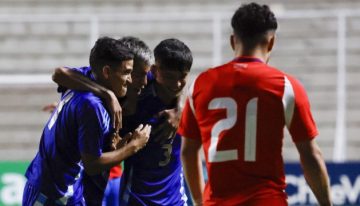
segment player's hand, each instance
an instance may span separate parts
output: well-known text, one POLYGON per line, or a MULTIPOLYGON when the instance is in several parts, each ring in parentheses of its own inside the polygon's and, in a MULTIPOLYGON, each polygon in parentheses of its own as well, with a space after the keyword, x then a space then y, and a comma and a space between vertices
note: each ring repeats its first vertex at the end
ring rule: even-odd
POLYGON ((156 137, 154 140, 156 142, 162 143, 168 140, 169 139, 174 138, 179 125, 180 117, 180 113, 178 109, 168 109, 170 110, 165 110, 158 113, 157 116, 160 120, 162 120, 159 125, 155 128, 153 130, 150 134, 156 137))
POLYGON ((109 90, 107 91, 108 95, 107 98, 104 100, 106 100, 107 108, 109 109, 110 113, 111 121, 114 131, 119 131, 122 127, 122 108, 117 98, 113 92, 109 90))
POLYGON ((143 126, 141 123, 137 129, 136 129, 132 135, 131 139, 129 143, 130 145, 131 143, 134 147, 134 151, 136 152, 141 149, 145 146, 146 146, 147 141, 148 142, 151 130, 151 126, 147 124, 148 125, 143 126))
POLYGON ((117 145, 118 143, 121 139, 121 138, 118 133, 112 133, 110 139, 111 137, 111 141, 110 150, 112 151, 117 149, 117 145))
POLYGON ((117 143, 116 147, 117 149, 123 147, 128 144, 131 139, 132 135, 132 133, 131 132, 127 133, 123 138, 120 138, 120 139, 117 143))
POLYGON ((113 134, 112 132, 110 139, 111 137, 111 144, 110 148, 111 150, 115 150, 125 145, 126 142, 125 141, 129 139, 130 136, 131 138, 131 133, 129 137, 129 134, 125 135, 125 137, 123 138, 121 138, 118 132, 114 132, 113 134))
POLYGON ((53 102, 53 103, 46 105, 42 108, 42 111, 52 113, 56 108, 58 104, 57 102, 53 102))

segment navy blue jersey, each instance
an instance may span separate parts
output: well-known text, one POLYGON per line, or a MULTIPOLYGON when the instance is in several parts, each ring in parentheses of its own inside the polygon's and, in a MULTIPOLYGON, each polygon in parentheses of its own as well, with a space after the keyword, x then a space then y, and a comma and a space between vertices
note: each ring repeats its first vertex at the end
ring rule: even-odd
POLYGON ((68 90, 62 97, 60 102, 47 123, 43 131, 39 146, 39 150, 26 172, 28 182, 37 187, 39 191, 49 198, 67 204, 77 203, 83 199, 83 187, 82 183, 83 167, 81 160, 81 154, 85 153, 97 156, 102 154, 104 145, 109 145, 109 132, 110 119, 101 99, 89 92, 79 92, 68 90))
MULTIPOLYGON (((180 160, 180 151, 181 139, 179 135, 161 144, 155 141, 156 136, 151 133, 148 145, 134 155, 125 160, 124 165, 124 172, 121 181, 121 186, 122 190, 120 194, 120 199, 121 205, 169 205, 173 206, 178 205, 185 205, 187 198, 184 191, 182 166, 180 160)), ((154 116, 158 113, 166 109, 170 109, 175 108, 176 102, 171 105, 165 105, 156 94, 155 87, 156 82, 153 79, 146 87, 139 97, 137 105, 137 110, 135 115, 128 117, 124 117, 122 135, 135 129, 140 124, 151 124, 154 129, 162 121, 154 116)))
MULTIPOLYGON (((101 174, 90 176, 85 173, 83 174, 83 178, 82 180, 84 188, 84 192, 83 190, 86 205, 90 206, 91 205, 101 205, 105 191, 107 185, 109 173, 109 171, 103 171, 101 174)), ((75 68, 70 68, 73 70, 79 72, 79 73, 93 81, 95 81, 95 79, 91 71, 91 67, 87 66, 83 66, 85 67, 75 68)), ((105 152, 107 152, 109 148, 104 147, 106 148, 103 148, 105 152)))

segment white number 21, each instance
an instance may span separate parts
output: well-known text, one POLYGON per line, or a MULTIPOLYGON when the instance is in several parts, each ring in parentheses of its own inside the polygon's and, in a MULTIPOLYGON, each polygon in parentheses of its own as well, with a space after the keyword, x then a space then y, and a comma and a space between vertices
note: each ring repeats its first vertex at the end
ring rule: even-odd
MULTIPOLYGON (((208 153, 208 158, 209 162, 222 162, 234 160, 238 160, 238 150, 236 149, 218 151, 217 147, 219 140, 219 136, 222 131, 230 129, 236 124, 237 118, 237 103, 233 98, 227 97, 222 98, 216 98, 212 100, 209 104, 208 108, 211 110, 218 109, 226 109, 226 118, 220 120, 216 122, 211 131, 211 141, 208 153)), ((244 157, 244 161, 254 162, 256 159, 256 142, 257 108, 257 104, 258 98, 252 98, 247 104, 246 109, 245 134, 244 157)))

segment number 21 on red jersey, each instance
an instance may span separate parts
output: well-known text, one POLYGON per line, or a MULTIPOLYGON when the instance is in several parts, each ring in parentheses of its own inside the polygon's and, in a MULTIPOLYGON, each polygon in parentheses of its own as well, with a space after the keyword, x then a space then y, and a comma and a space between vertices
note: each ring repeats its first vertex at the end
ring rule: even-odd
MULTIPOLYGON (((217 150, 217 146, 219 142, 219 136, 222 131, 230 129, 234 127, 237 121, 237 103, 233 98, 229 97, 223 97, 221 98, 216 98, 211 100, 208 106, 209 110, 220 109, 226 109, 226 118, 220 120, 216 122, 211 130, 211 141, 208 153, 208 158, 209 162, 222 162, 234 160, 238 160, 238 149, 222 150, 217 150)), ((244 161, 251 162, 256 162, 256 137, 257 115, 257 106, 258 98, 253 98, 248 101, 246 108, 245 129, 244 159, 244 161)))

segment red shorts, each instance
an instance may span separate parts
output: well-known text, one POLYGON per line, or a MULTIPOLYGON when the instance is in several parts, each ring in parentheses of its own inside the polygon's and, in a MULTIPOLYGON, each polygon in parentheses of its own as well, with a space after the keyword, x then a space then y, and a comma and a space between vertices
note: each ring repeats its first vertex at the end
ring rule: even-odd
POLYGON ((285 199, 281 198, 275 198, 269 199, 271 198, 267 198, 265 199, 257 199, 249 201, 243 204, 240 205, 243 206, 288 206, 287 201, 285 199))
POLYGON ((252 199, 243 203, 236 203, 233 201, 229 201, 225 200, 216 202, 210 202, 212 203, 206 202, 203 204, 206 206, 219 206, 217 205, 226 206, 288 206, 287 200, 284 198, 279 197, 275 197, 273 198, 254 199, 252 199))

